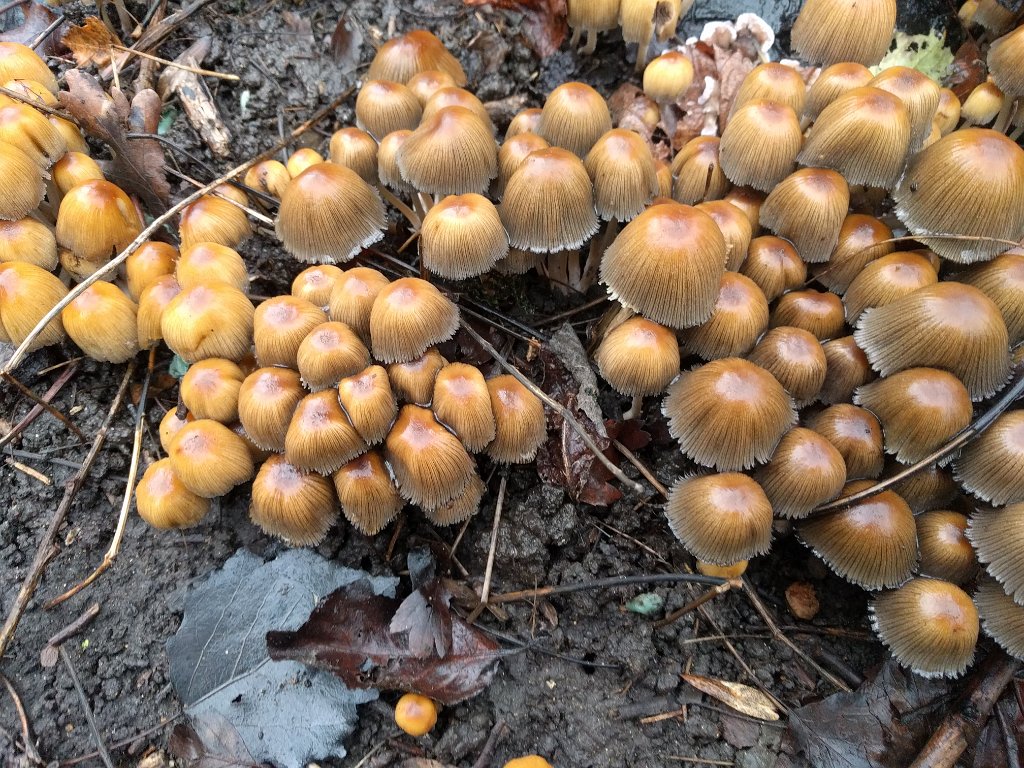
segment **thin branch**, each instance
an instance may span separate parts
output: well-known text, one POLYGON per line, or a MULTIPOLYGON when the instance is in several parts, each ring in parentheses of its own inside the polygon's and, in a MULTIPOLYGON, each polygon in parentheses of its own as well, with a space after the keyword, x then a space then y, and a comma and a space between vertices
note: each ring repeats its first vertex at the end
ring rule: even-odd
POLYGON ((29 97, 5 87, 0 87, 0 93, 15 100, 26 104, 41 112, 67 120, 71 120, 71 116, 66 112, 54 108, 45 104, 36 97, 29 97))
POLYGON ((119 389, 80 469, 66 484, 64 494, 37 549, 35 557, 18 593, 0 632, 0 658, 2 658, 13 638, 14 634, 49 559, 56 537, 79 490, 84 483, 104 441, 114 416, 119 409, 130 384, 136 363, 132 361, 127 367, 119 389))
POLYGON ((501 519, 507 483, 507 474, 503 473, 501 476, 491 535, 491 542, 489 550, 480 600, 481 605, 486 606, 489 598, 498 535, 501 519))
POLYGON ((556 585, 499 594, 490 597, 491 604, 528 600, 553 595, 566 594, 589 590, 657 583, 676 583, 685 582, 717 586, 727 583, 726 579, 689 573, 675 573, 673 574, 645 574, 634 576, 622 576, 610 577, 589 582, 556 585))
POLYGON ((463 322, 461 326, 501 367, 509 373, 553 410, 557 412, 577 433, 594 455, 617 480, 635 493, 644 493, 644 487, 639 483, 628 478, 619 467, 609 460, 582 426, 568 410, 542 390, 514 366, 509 363, 494 347, 467 323, 463 322))
POLYGON ((656 630, 668 626, 689 613, 699 608, 714 598, 726 593, 739 584, 739 582, 731 580, 709 589, 693 600, 657 621, 652 625, 656 630))
POLYGON ((3 683, 13 703, 20 722, 25 756, 29 761, 40 766, 45 764, 33 743, 31 728, 22 702, 16 690, 7 677, 0 673, 0 679, 3 683))
POLYGON ((80 439, 84 440, 85 436, 77 426, 66 416, 46 399, 36 395, 34 391, 22 383, 9 372, 4 372, 2 378, 16 388, 21 394, 35 403, 37 407, 44 409, 48 413, 62 423, 80 439))
MULTIPOLYGON (((45 410, 45 406, 37 402, 24 418, 19 421, 11 430, 0 439, 0 449, 6 446, 20 434, 45 410)), ((43 403, 50 403, 53 399, 78 370, 79 364, 76 360, 72 365, 68 366, 54 382, 44 395, 39 400, 43 403)))
POLYGON ((238 75, 223 73, 191 66, 181 63, 164 59, 160 57, 120 45, 112 44, 110 47, 116 50, 141 57, 164 65, 165 66, 180 69, 197 75, 208 76, 236 82, 240 80, 238 75))
POLYGON ((0 374, 8 374, 24 361, 30 345, 54 318, 67 306, 97 281, 113 272, 163 225, 183 209, 203 196, 210 193, 218 186, 241 174, 262 160, 274 154, 300 136, 315 124, 332 113, 345 100, 349 97, 354 89, 350 87, 333 101, 295 129, 284 139, 272 147, 235 167, 200 189, 187 196, 156 218, 119 254, 75 287, 43 317, 2 368, 0 374))
POLYGON ((110 755, 106 748, 87 697, 74 667, 63 645, 58 648, 61 658, 64 662, 72 681, 74 687, 79 697, 88 726, 99 751, 99 755, 106 768, 114 768, 114 764, 110 755))

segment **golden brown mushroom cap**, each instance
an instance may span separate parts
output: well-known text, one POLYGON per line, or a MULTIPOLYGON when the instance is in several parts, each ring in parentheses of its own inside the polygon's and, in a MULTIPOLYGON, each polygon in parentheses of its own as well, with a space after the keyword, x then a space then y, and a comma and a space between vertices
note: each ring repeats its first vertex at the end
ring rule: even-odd
POLYGON ((957 512, 948 510, 933 510, 916 516, 916 521, 921 559, 920 574, 950 581, 957 584, 962 584, 973 579, 978 570, 978 561, 971 544, 966 535, 968 520, 965 516, 957 512))
POLYGON ((842 490, 846 479, 846 467, 842 456, 836 448, 822 436, 807 428, 795 427, 783 436, 769 462, 757 470, 753 477, 760 484, 771 504, 774 514, 781 517, 795 519, 803 517, 816 507, 837 497, 842 490))
POLYGON ((497 173, 497 146, 490 128, 477 114, 464 107, 455 106, 443 108, 422 122, 398 147, 396 158, 402 179, 418 191, 439 195, 474 193, 483 193, 497 173))
POLYGON ((882 429, 877 419, 869 410, 847 403, 838 403, 822 410, 807 420, 807 426, 825 437, 840 451, 846 463, 847 479, 877 478, 882 472, 884 465, 882 429))
POLYGON ((305 395, 298 372, 287 368, 269 367, 255 370, 244 379, 238 393, 238 417, 249 438, 258 446, 267 450, 284 451, 285 439, 294 409, 305 395))
POLYGON ((189 527, 200 522, 210 509, 210 500, 193 493, 183 484, 174 471, 170 459, 165 458, 152 463, 146 470, 135 489, 135 497, 138 513, 146 522, 158 529, 168 529, 189 527))
POLYGON ((371 309, 369 325, 372 351, 375 359, 386 363, 407 362, 423 355, 427 348, 445 341, 453 336, 459 325, 459 309, 432 284, 418 278, 401 278, 384 287, 378 292, 371 309))
POLYGON ((384 43, 377 51, 366 75, 367 79, 382 79, 405 83, 417 73, 429 70, 438 70, 448 73, 459 87, 467 83, 466 75, 459 62, 433 33, 422 29, 416 29, 384 43))
POLYGON ((764 192, 770 191, 792 171, 803 142, 803 137, 796 112, 790 106, 762 99, 745 103, 732 115, 721 136, 720 151, 721 168, 731 182, 738 185, 747 185, 764 192))
POLYGON ((422 507, 433 509, 440 507, 461 494, 475 475, 473 461, 457 437, 439 424, 430 410, 416 405, 404 405, 400 411, 397 419, 386 439, 386 456, 394 472, 402 497, 422 507))
POLYGON ((707 360, 746 355, 768 327, 769 313, 768 302, 760 288, 750 278, 735 272, 727 272, 722 276, 718 298, 710 318, 700 325, 683 331, 681 337, 686 349, 707 360))
POLYGON ((845 179, 834 170, 819 168, 803 168, 789 175, 770 191, 761 209, 760 222, 780 237, 791 240, 804 261, 812 263, 826 262, 835 248, 849 205, 849 188, 845 179))
POLYGON ((209 419, 198 419, 184 425, 171 440, 168 453, 175 473, 184 485, 194 493, 205 498, 212 498, 224 495, 237 485, 245 482, 253 477, 254 467, 246 442, 226 426, 209 419))
POLYGON ((595 354, 595 359, 601 376, 619 393, 631 396, 655 395, 663 391, 679 372, 680 366, 679 345, 673 332, 665 327, 638 316, 627 320, 610 331, 601 342, 595 354))
POLYGON ((611 116, 607 104, 602 96, 590 86, 579 82, 568 82, 558 86, 548 94, 543 107, 537 133, 554 146, 561 147, 580 157, 585 157, 600 136, 612 129, 611 116))
POLYGON ((1018 659, 1024 658, 1024 607, 1015 602, 1012 597, 1008 596, 994 579, 983 575, 979 580, 974 600, 981 618, 983 630, 992 638, 1008 653, 1018 659))
POLYGON ((896 0, 860 0, 854 3, 847 0, 806 0, 792 28, 792 46, 803 58, 815 64, 828 65, 843 62, 857 62, 870 66, 878 63, 889 49, 896 23, 896 0))
POLYGON ((977 438, 966 446, 954 465, 956 479, 966 490, 981 499, 995 505, 1024 501, 1024 410, 1012 410, 1001 415, 977 438))
POLYGON ((335 472, 332 477, 342 511, 348 521, 362 533, 369 536, 379 533, 396 517, 403 507, 404 503, 391 477, 390 471, 379 452, 372 450, 354 459, 335 472))
POLYGON ((505 374, 490 378, 487 383, 496 424, 495 439, 487 446, 487 454, 495 461, 502 464, 525 463, 533 460, 540 446, 547 437, 547 426, 543 405, 540 400, 512 375, 505 374))
POLYGON ((62 310, 61 321, 67 334, 82 350, 88 357, 95 360, 118 363, 131 359, 139 350, 137 326, 137 305, 120 288, 108 282, 96 281, 62 310))
POLYGON ((253 482, 249 514, 252 521, 267 533, 281 538, 295 546, 316 545, 322 540, 337 518, 338 510, 334 491, 329 480, 318 474, 306 471, 292 464, 282 455, 273 455, 263 463, 253 482))
POLYGON ((463 195, 445 197, 433 206, 424 217, 420 232, 419 247, 424 266, 433 273, 449 279, 461 280, 488 272, 495 263, 507 255, 509 247, 508 238, 495 205, 482 195, 470 193, 463 195))

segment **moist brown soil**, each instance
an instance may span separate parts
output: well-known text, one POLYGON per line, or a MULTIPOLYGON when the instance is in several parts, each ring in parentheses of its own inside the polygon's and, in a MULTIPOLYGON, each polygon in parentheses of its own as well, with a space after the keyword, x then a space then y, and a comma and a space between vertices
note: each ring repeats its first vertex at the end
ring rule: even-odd
MULTIPOLYGON (((510 727, 491 764, 536 751, 558 766, 669 766, 685 756, 735 766, 771 766, 779 750, 784 725, 748 721, 696 694, 679 679, 681 670, 741 682, 746 676, 721 638, 723 634, 764 685, 791 708, 834 691, 781 643, 774 641, 744 595, 730 593, 708 606, 714 627, 693 612, 663 630, 624 606, 637 593, 657 592, 671 611, 698 594, 689 588, 635 586, 507 605, 503 622, 485 615, 485 625, 578 661, 528 651, 507 658, 485 694, 443 711, 433 734, 419 741, 400 735, 392 719, 393 693, 364 708, 340 765, 352 765, 385 740, 369 765, 394 765, 403 755, 419 754, 458 766, 473 765, 493 725, 503 718, 510 727)), ((247 521, 248 490, 242 487, 223 499, 202 525, 182 533, 157 532, 132 513, 119 559, 96 584, 50 612, 41 605, 87 576, 101 560, 113 533, 125 488, 134 413, 122 407, 58 538, 58 546, 0 669, 19 691, 44 760, 68 761, 95 751, 83 710, 64 665, 43 668, 39 656, 47 640, 96 602, 100 614, 67 647, 104 739, 119 765, 135 765, 146 750, 165 748, 170 726, 181 717, 181 706, 168 682, 165 642, 180 626, 185 591, 242 547, 269 558, 283 549, 247 521)), ((233 140, 233 159, 218 163, 180 116, 167 136, 181 149, 168 156, 184 173, 203 180, 265 149, 352 84, 372 54, 372 41, 416 27, 430 27, 461 58, 477 95, 485 102, 522 94, 522 105, 540 105, 545 92, 566 80, 585 80, 606 94, 634 74, 620 37, 603 37, 596 56, 581 58, 567 48, 540 62, 519 36, 519 15, 467 8, 455 0, 252 3, 229 0, 204 7, 159 52, 171 59, 197 36, 211 35, 214 49, 203 66, 240 75, 240 83, 208 80, 233 140), (329 56, 326 42, 343 12, 363 37, 359 69, 346 74, 329 56), (310 22, 310 35, 289 14, 310 22)), ((605 509, 573 503, 561 488, 542 484, 531 466, 512 469, 495 556, 493 592, 592 580, 614 575, 681 571, 691 560, 667 530, 658 495, 629 496, 605 509)), ((869 636, 865 594, 834 577, 791 536, 780 531, 771 554, 752 563, 747 576, 777 619, 807 653, 861 674, 884 658, 884 649, 869 636), (821 599, 821 611, 812 622, 800 622, 788 614, 783 592, 795 580, 810 581, 821 599), (829 635, 827 627, 852 632, 853 638, 829 635)), ((46 414, 33 423, 5 455, 46 475, 47 484, 5 463, 0 470, 0 604, 8 611, 56 506, 88 447, 46 414)), ((387 560, 390 532, 368 539, 343 524, 316 550, 326 557, 377 574, 401 572, 411 546, 454 539, 455 530, 432 529, 417 513, 410 513, 387 560)), ((91 439, 103 421, 125 368, 86 362, 53 402, 91 439)), ((494 303, 523 322, 534 324, 572 304, 536 279, 498 277, 462 285, 462 293, 494 303)), ((257 296, 282 293, 300 269, 265 232, 243 246, 257 296)), ((456 554, 474 586, 483 579, 498 481, 496 475, 456 554)), ((38 351, 19 371, 20 379, 42 393, 59 373, 44 370, 77 354, 69 347, 38 351)), ((677 449, 657 440, 639 458, 667 485, 682 471, 677 449)), ((155 424, 176 399, 175 389, 159 389, 147 407, 144 463, 160 455, 155 424)), ((0 757, 18 754, 19 722, 6 694, 0 693, 0 757)), ((353 121, 352 98, 302 140, 324 152, 330 132, 353 121)), ((16 424, 30 406, 6 389, 0 392, 0 419, 16 424)), ((717 5, 719 18, 761 8, 759 3, 698 3, 702 19, 717 5)), ((602 402, 607 415, 616 415, 625 404, 606 393, 602 402)), ((73 20, 89 12, 74 2, 64 9, 73 20)), ((167 370, 168 352, 157 357, 157 374, 167 370)), ((790 18, 796 2, 780 4, 785 21, 790 18)), ((656 404, 650 403, 646 418, 657 420, 656 404)))

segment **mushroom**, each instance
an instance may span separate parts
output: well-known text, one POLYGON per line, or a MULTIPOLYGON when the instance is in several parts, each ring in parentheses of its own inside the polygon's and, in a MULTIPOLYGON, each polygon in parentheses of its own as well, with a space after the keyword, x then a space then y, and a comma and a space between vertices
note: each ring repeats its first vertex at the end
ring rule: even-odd
POLYGON ((459 326, 459 312, 457 306, 430 283, 417 278, 402 278, 382 287, 373 302, 369 322, 371 345, 374 358, 384 363, 407 362, 423 355, 428 348, 451 338, 459 326))
POLYGON ((920 574, 944 580, 957 584, 963 584, 973 579, 978 572, 978 561, 971 544, 966 535, 968 520, 965 516, 957 512, 948 510, 933 510, 919 515, 915 518, 917 527, 920 556, 920 574))
POLYGON ((570 42, 571 47, 577 45, 583 32, 587 33, 587 40, 584 46, 580 49, 580 53, 587 55, 593 54, 596 46, 598 32, 608 31, 617 29, 620 4, 620 0, 567 0, 567 23, 573 32, 570 42))
POLYGON ((866 86, 873 76, 870 70, 862 64, 855 62, 839 62, 822 69, 807 91, 804 109, 805 119, 815 120, 823 109, 845 93, 856 88, 866 86))
POLYGON ((343 322, 355 331, 366 344, 370 341, 370 317, 373 304, 379 292, 391 283, 386 276, 374 269, 365 267, 355 267, 344 272, 337 280, 332 288, 329 305, 329 314, 332 321, 343 322))
POLYGON ((40 169, 31 156, 13 145, 0 141, 0 219, 14 220, 23 218, 36 208, 44 198, 46 191, 46 185, 40 169))
POLYGON ((722 171, 719 158, 720 138, 711 136, 698 136, 687 142, 673 157, 671 165, 671 173, 674 178, 672 197, 678 202, 690 205, 705 201, 721 199, 729 189, 730 184, 728 179, 722 171))
POLYGON ((842 226, 849 207, 849 188, 845 179, 835 171, 818 168, 803 168, 791 174, 781 181, 768 195, 761 210, 760 223, 779 236, 791 241, 804 261, 808 263, 816 263, 828 261, 838 242, 842 226))
POLYGON ((842 455, 827 439, 812 430, 802 427, 794 427, 783 436, 768 463, 758 469, 753 476, 763 490, 775 515, 783 518, 798 519, 806 516, 815 508, 838 497, 846 481, 846 467, 842 455))
POLYGON ((755 282, 762 291, 769 302, 773 301, 786 291, 798 288, 806 281, 807 275, 806 265, 790 242, 782 238, 767 235, 751 239, 746 255, 740 266, 740 272, 755 282))
POLYGON ((253 233, 244 206, 248 206, 248 199, 245 193, 230 185, 220 185, 213 190, 214 194, 204 195, 181 211, 179 226, 179 232, 183 249, 200 242, 215 242, 235 249, 253 233))
POLYGON ((613 127, 607 101, 591 86, 578 82, 566 82, 549 92, 542 109, 540 121, 536 132, 553 146, 563 148, 582 158, 586 156, 598 139, 613 127))
POLYGON ((344 378, 338 384, 338 398, 354 427, 367 444, 374 445, 383 442, 398 414, 398 405, 386 370, 378 365, 371 365, 358 373, 344 378))
POLYGON ((161 325, 163 313, 173 298, 179 294, 181 289, 173 275, 165 275, 157 279, 143 290, 138 300, 137 321, 137 329, 139 349, 148 349, 163 339, 161 325))
POLYGON ((346 324, 334 320, 314 326, 302 340, 298 347, 295 358, 296 364, 304 385, 314 392, 336 386, 341 379, 357 374, 372 363, 369 352, 356 333, 346 324))
POLYGON ((332 388, 307 395, 300 400, 293 413, 286 433, 284 454, 288 462, 303 470, 314 471, 324 475, 331 474, 349 461, 367 450, 367 445, 352 424, 340 405, 337 393, 332 388))
MULTIPOLYGON (((378 143, 370 133, 355 127, 344 127, 332 134, 329 146, 329 158, 331 162, 347 167, 357 173, 367 184, 375 186, 380 183, 378 168, 378 143)), ((409 132, 412 128, 403 130, 409 132)))
POLYGON ((1018 659, 1024 658, 1024 608, 1007 595, 996 581, 989 577, 983 576, 979 580, 974 598, 981 620, 984 632, 994 639, 1007 653, 1018 659))
POLYGON ((870 262, 895 251, 895 245, 889 241, 893 238, 893 232, 888 226, 878 219, 865 214, 853 213, 846 215, 840 228, 837 243, 827 262, 815 271, 815 279, 833 292, 843 295, 850 284, 870 262))
POLYGON ((887 305, 919 289, 938 282, 937 272, 928 259, 916 252, 894 252, 873 261, 866 265, 847 288, 843 296, 843 304, 847 321, 854 326, 866 309, 887 305))
POLYGON ((406 82, 406 86, 416 95, 421 104, 425 105, 432 95, 443 88, 456 87, 456 82, 450 73, 440 70, 425 70, 415 74, 406 82))
POLYGON ((5 106, 0 101, 0 142, 16 147, 30 157, 37 165, 39 170, 47 169, 63 156, 68 148, 62 133, 37 110, 25 103, 11 103, 5 106))
POLYGON ((828 341, 821 345, 826 359, 826 374, 817 398, 822 403, 826 405, 849 402, 856 388, 872 380, 876 375, 863 351, 857 346, 855 338, 851 335, 828 341))
POLYGON ((777 302, 771 316, 771 327, 789 326, 801 328, 811 333, 821 341, 840 336, 845 325, 843 304, 839 297, 834 294, 807 289, 785 293, 777 302))
POLYGON ((486 486, 480 478, 474 474, 466 486, 459 494, 449 501, 435 507, 423 507, 423 513, 434 525, 446 526, 464 522, 478 511, 486 486))
POLYGON ((766 62, 757 65, 744 77, 735 96, 731 110, 732 115, 745 104, 758 100, 767 100, 790 107, 798 117, 803 112, 806 95, 806 86, 803 78, 796 67, 778 62, 766 62))
POLYGON ((533 461, 540 446, 547 439, 547 425, 543 407, 539 398, 530 391, 512 375, 504 374, 486 380, 496 424, 495 439, 487 446, 487 452, 491 459, 500 464, 527 463, 533 461))
POLYGON ((491 186, 491 196, 497 200, 502 198, 508 182, 512 175, 532 152, 550 147, 549 143, 537 134, 529 132, 522 132, 506 138, 499 148, 497 157, 498 167, 498 174, 491 186))
POLYGON ((706 360, 743 356, 749 352, 768 326, 769 316, 768 301, 759 287, 749 278, 735 272, 725 272, 721 279, 718 298, 710 318, 700 325, 682 331, 681 339, 687 350, 706 360))
MULTIPOLYGON (((417 128, 402 141, 395 155, 402 179, 417 191, 430 194, 446 194, 483 193, 497 173, 497 147, 490 127, 474 112, 462 106, 451 106, 440 110, 421 122, 417 128)), ((382 158, 379 149, 378 162, 382 158)), ((387 182, 381 172, 381 180, 387 182)))
POLYGON ((198 285, 182 290, 167 303, 161 315, 160 327, 162 336, 167 346, 189 364, 210 357, 220 357, 238 361, 249 353, 253 337, 254 307, 245 294, 236 288, 222 283, 198 285))
POLYGON ((20 43, 4 41, 0 43, 0 82, 6 82, 10 80, 32 80, 40 83, 53 94, 58 93, 58 86, 56 78, 45 62, 32 48, 20 43))
POLYGON ((439 370, 433 383, 432 395, 430 399, 435 416, 441 424, 451 429, 460 439, 467 450, 475 453, 483 451, 496 437, 496 423, 488 386, 480 370, 474 366, 463 363, 448 363, 439 370))
POLYGON ((400 401, 429 407, 433 393, 435 378, 440 370, 447 364, 447 360, 434 348, 428 348, 422 356, 411 361, 390 364, 387 368, 389 381, 394 392, 400 401))
POLYGON ((192 365, 181 379, 180 386, 180 399, 194 418, 211 419, 226 424, 239 421, 239 395, 243 381, 246 377, 239 366, 232 361, 219 358, 208 358, 192 365))
POLYGON ((170 459, 165 458, 154 462, 147 468, 135 490, 135 499, 138 512, 141 518, 154 528, 163 529, 172 529, 190 527, 200 522, 210 510, 211 502, 189 490, 180 480, 174 470, 170 459))
POLYGON ((423 267, 433 273, 448 279, 461 280, 488 272, 495 263, 507 255, 509 246, 508 237, 496 208, 491 201, 479 194, 469 194, 445 197, 428 211, 423 219, 420 231, 419 248, 423 267))
POLYGON ((904 66, 892 66, 884 69, 872 78, 868 85, 891 93, 902 100, 908 111, 911 132, 910 153, 914 153, 921 149, 931 130, 933 121, 939 102, 939 85, 929 77, 916 69, 904 66))
POLYGON ((401 83, 407 83, 416 73, 431 70, 438 70, 448 73, 454 80, 457 85, 465 85, 467 78, 458 60, 451 54, 434 34, 426 30, 416 29, 384 43, 377 51, 366 74, 367 79, 390 80, 401 83))
POLYGON ((393 471, 402 497, 424 508, 435 509, 461 495, 475 475, 473 461, 457 437, 439 424, 429 409, 410 404, 402 407, 394 424, 385 441, 387 459, 393 471))
POLYGON ((870 66, 878 63, 888 50, 895 30, 896 18, 896 0, 805 0, 791 31, 793 48, 806 60, 814 64, 829 65, 841 62, 857 62, 870 66))
POLYGON ((303 340, 316 328, 327 321, 327 315, 321 308, 305 300, 287 294, 270 298, 255 308, 253 335, 256 358, 260 366, 283 366, 296 369, 298 350, 303 340))
POLYGON ((16 261, 32 264, 48 271, 52 270, 58 265, 57 243, 52 229, 34 218, 28 217, 10 221, 0 220, 0 263, 12 262, 16 261))
POLYGON ((995 257, 990 261, 978 264, 957 275, 957 280, 980 290, 997 305, 1003 316, 1009 334, 1011 346, 1015 346, 1024 339, 1024 252, 1008 252, 995 257))
MULTIPOLYGON (((0 340, 11 344, 20 345, 27 339, 29 334, 53 306, 67 296, 68 290, 58 278, 41 267, 25 262, 14 261, 0 264, 0 340)), ((55 317, 44 328, 28 348, 32 350, 58 343, 64 338, 65 332, 60 317, 55 317)))
POLYGON ((175 264, 174 275, 180 287, 185 288, 222 283, 245 293, 248 289, 249 282, 247 268, 240 254, 232 248, 213 242, 199 242, 183 248, 175 264))
POLYGON ((764 192, 770 191, 792 171, 803 142, 803 138, 796 112, 788 105, 764 99, 758 99, 743 104, 732 115, 722 133, 720 145, 720 161, 723 172, 733 184, 749 186, 764 192))
POLYGON ((190 491, 204 498, 213 498, 227 494, 232 488, 251 479, 254 473, 254 467, 249 450, 244 440, 225 425, 210 419, 197 419, 185 424, 172 439, 168 452, 173 470, 180 480, 190 491))
POLYGON ((953 465, 956 479, 966 491, 986 502, 999 506, 1004 504, 1024 502, 1024 410, 1012 410, 999 415, 982 434, 966 446, 953 465))
POLYGON ((366 131, 378 140, 395 130, 413 130, 419 124, 422 112, 421 103, 414 93, 403 84, 385 80, 367 80, 360 89, 355 102, 356 125, 360 129, 366 131))
POLYGON ((436 704, 428 697, 413 693, 406 693, 399 700, 395 708, 395 722, 401 730, 414 737, 425 736, 436 725, 438 709, 436 704))
POLYGON ((332 474, 332 480, 345 518, 358 530, 368 536, 375 535, 385 528, 400 512, 404 504, 392 480, 390 471, 379 452, 371 450, 352 460, 332 474))
POLYGON ((624 420, 637 418, 641 414, 643 397, 658 394, 680 373, 680 356, 679 345, 673 332, 667 328, 642 317, 632 317, 609 331, 596 350, 595 358, 601 375, 618 393, 632 397, 632 405, 623 415, 624 420))
POLYGON ((290 463, 285 456, 276 454, 263 463, 253 482, 249 512, 250 519, 266 533, 278 537, 295 546, 315 545, 322 541, 338 515, 334 490, 329 480, 317 474, 306 471, 290 463))
POLYGON ((171 244, 158 241, 146 241, 130 254, 124 264, 124 276, 129 295, 134 301, 138 302, 144 290, 161 277, 174 274, 179 254, 178 250, 171 244))
POLYGON ((259 447, 279 452, 285 450, 285 439, 293 413, 304 395, 299 374, 290 368, 267 367, 255 370, 244 379, 238 392, 238 417, 249 438, 259 447))
POLYGON ((246 186, 257 190, 275 198, 280 199, 291 179, 291 175, 286 166, 278 160, 263 160, 249 169, 244 176, 244 182, 246 186))
POLYGON ((325 162, 325 158, 318 152, 310 147, 301 147, 293 152, 287 159, 286 164, 286 168, 291 178, 295 178, 311 166, 325 162))
POLYGON ((846 464, 848 481, 879 477, 884 467, 883 436, 880 424, 874 414, 864 408, 847 403, 838 403, 822 410, 807 420, 807 426, 824 437, 837 448, 842 455, 846 464))
POLYGON ((67 151, 51 168, 51 177, 61 196, 66 195, 72 188, 88 181, 105 179, 104 175, 96 161, 84 153, 73 151, 67 151))
POLYGON ((695 207, 709 215, 719 227, 725 241, 727 254, 726 267, 728 271, 734 272, 740 269, 747 256, 752 238, 752 229, 749 220, 742 210, 731 203, 724 200, 710 200, 697 203, 695 207))
POLYGON ((782 326, 771 329, 763 335, 746 358, 771 373, 794 399, 798 407, 808 404, 816 398, 824 385, 828 368, 825 352, 819 340, 807 330, 791 326, 782 326))
POLYGON ((327 264, 323 265, 314 265, 305 269, 296 276, 291 285, 291 295, 303 299, 319 307, 325 308, 329 306, 334 286, 343 279, 344 271, 333 265, 327 264))
POLYGON ((81 184, 69 191, 61 200, 56 223, 56 239, 59 246, 70 253, 62 254, 62 265, 79 280, 84 279, 109 261, 113 255, 127 247, 142 230, 142 221, 131 199, 116 185, 101 179, 96 179, 81 184))

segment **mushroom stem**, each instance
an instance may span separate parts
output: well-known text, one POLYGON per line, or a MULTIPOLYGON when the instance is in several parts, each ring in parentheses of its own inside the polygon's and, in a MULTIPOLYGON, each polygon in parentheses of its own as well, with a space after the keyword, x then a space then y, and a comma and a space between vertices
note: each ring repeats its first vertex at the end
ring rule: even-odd
POLYGON ((421 225, 421 217, 383 185, 378 185, 377 188, 383 199, 404 215, 412 228, 417 232, 421 225))
MULTIPOLYGON (((575 47, 579 43, 581 35, 582 27, 577 27, 573 29, 571 38, 570 39, 570 47, 575 47)), ((588 36, 589 38, 589 31, 588 36)))
POLYGON ((617 234, 619 223, 615 217, 607 222, 603 231, 597 236, 591 240, 589 255, 580 282, 579 289, 585 293, 593 284, 597 277, 602 256, 617 234))
POLYGON ((670 101, 669 103, 660 104, 660 111, 663 125, 664 125, 666 134, 670 137, 675 136, 677 121, 675 113, 673 110, 673 105, 670 101))
POLYGON ((635 419, 642 413, 643 396, 639 395, 633 395, 631 407, 623 413, 623 421, 627 421, 635 419))
POLYGON ((595 50, 597 41, 597 30, 592 28, 587 30, 587 42, 580 50, 580 54, 588 55, 593 54, 595 50))
POLYGON ((422 192, 417 192, 417 198, 424 215, 434 206, 434 200, 430 195, 422 192))
POLYGON ((1019 100, 1008 98, 1004 98, 1001 108, 992 127, 996 131, 1000 133, 1006 133, 1007 128, 1010 126, 1010 122, 1016 113, 1019 107, 1019 100))

